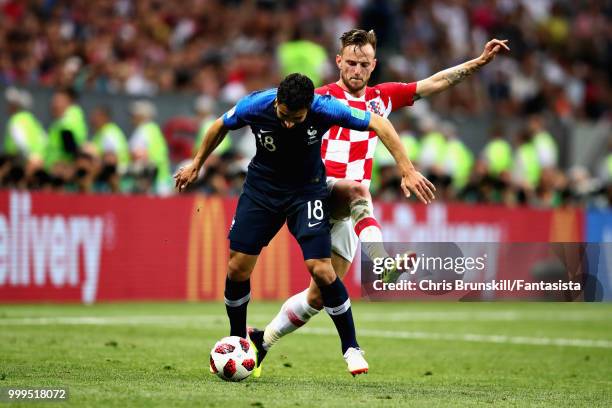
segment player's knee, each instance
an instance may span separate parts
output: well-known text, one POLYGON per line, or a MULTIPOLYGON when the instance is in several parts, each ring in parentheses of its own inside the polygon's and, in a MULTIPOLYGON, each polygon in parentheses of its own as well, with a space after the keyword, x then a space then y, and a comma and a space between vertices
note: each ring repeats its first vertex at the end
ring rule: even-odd
POLYGON ((372 200, 368 188, 358 182, 349 180, 340 180, 335 186, 330 196, 331 210, 331 217, 337 219, 342 219, 351 215, 351 205, 355 200, 362 199, 372 200))
POLYGON ((227 274, 230 280, 235 281, 243 281, 248 279, 251 273, 251 269, 248 262, 239 255, 234 255, 236 256, 231 256, 228 263, 227 274))
POLYGON ((356 183, 352 183, 349 189, 349 202, 351 202, 357 199, 364 198, 369 200, 371 198, 369 190, 365 186, 360 183, 354 182, 356 183))
POLYGON ((329 260, 311 260, 306 260, 306 265, 314 280, 317 286, 325 286, 331 284, 337 277, 329 260))

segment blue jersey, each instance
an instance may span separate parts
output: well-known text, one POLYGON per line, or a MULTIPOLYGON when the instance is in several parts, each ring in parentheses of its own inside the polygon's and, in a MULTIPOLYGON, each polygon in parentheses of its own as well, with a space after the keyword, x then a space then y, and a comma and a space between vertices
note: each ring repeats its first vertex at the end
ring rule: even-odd
POLYGON ((276 193, 281 194, 291 191, 308 191, 325 185, 325 168, 321 158, 321 143, 323 135, 334 125, 362 131, 368 128, 371 113, 346 106, 331 96, 315 96, 305 121, 290 128, 285 128, 276 114, 274 103, 277 92, 276 88, 252 93, 241 99, 233 108, 223 115, 224 126, 229 129, 238 129, 248 125, 256 137, 257 151, 249 166, 244 189, 246 193, 256 190, 261 193, 276 193))

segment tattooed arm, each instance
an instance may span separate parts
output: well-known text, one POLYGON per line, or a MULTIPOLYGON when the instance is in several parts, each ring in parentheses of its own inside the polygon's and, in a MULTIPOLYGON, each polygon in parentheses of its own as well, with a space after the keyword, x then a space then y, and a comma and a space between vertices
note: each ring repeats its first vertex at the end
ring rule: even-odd
POLYGON ((508 40, 501 40, 493 39, 486 44, 482 54, 477 58, 439 72, 426 79, 418 81, 416 87, 416 92, 414 96, 415 100, 432 95, 445 90, 455 85, 471 75, 476 71, 494 59, 496 55, 502 48, 508 51, 510 50, 506 44, 508 40))

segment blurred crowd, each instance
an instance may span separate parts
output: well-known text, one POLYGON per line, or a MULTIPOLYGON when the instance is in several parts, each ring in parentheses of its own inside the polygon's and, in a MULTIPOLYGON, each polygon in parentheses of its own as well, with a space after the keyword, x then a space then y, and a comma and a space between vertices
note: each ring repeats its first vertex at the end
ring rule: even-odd
POLYGON ((130 107, 133 130, 128 141, 123 130, 112 121, 112 107, 103 105, 95 107, 87 117, 78 103, 78 94, 71 88, 57 89, 51 99, 50 110, 54 119, 46 130, 29 110, 33 97, 26 91, 11 87, 4 92, 9 115, 4 143, 3 153, 0 157, 0 185, 5 188, 40 190, 91 192, 144 192, 168 193, 172 190, 170 158, 166 140, 160 128, 154 121, 156 110, 151 101, 141 100, 133 102, 130 107))
MULTIPOLYGON (((428 116, 415 123, 404 120, 395 123, 401 131, 400 136, 411 160, 435 185, 437 198, 442 200, 503 205, 511 207, 526 205, 539 208, 593 205, 601 207, 612 207, 612 143, 608 152, 597 166, 596 174, 592 174, 585 166, 575 166, 564 172, 559 168, 559 147, 547 127, 545 118, 537 113, 526 117, 524 126, 514 127, 495 124, 488 132, 489 138, 478 152, 470 150, 460 138, 456 126, 450 122, 433 120, 428 116)), ((373 192, 378 199, 391 201, 400 199, 400 180, 392 156, 380 142, 374 155, 373 192)))
MULTIPOLYGON (((145 99, 132 102, 129 108, 132 124, 126 131, 113 122, 112 107, 103 105, 95 107, 86 115, 78 102, 78 95, 70 88, 56 90, 51 99, 50 108, 54 119, 46 130, 29 110, 33 99, 27 91, 11 87, 5 93, 9 116, 3 152, 0 156, 0 187, 33 190, 55 191, 171 194, 173 190, 172 173, 176 168, 187 163, 198 148, 206 131, 216 118, 217 105, 209 96, 199 96, 194 103, 194 117, 171 119, 161 127, 156 121, 156 109, 153 103, 145 99), (166 136, 175 133, 174 129, 179 129, 184 137, 177 142, 166 136), (173 164, 171 150, 178 159, 173 164)), ((477 153, 468 148, 458 135, 457 127, 453 123, 425 115, 400 115, 392 118, 410 160, 436 185, 438 198, 442 200, 502 204, 508 206, 528 205, 538 207, 594 204, 604 206, 612 205, 612 143, 593 177, 584 167, 575 167, 566 172, 561 171, 559 165, 559 148, 542 115, 534 114, 526 117, 526 125, 513 132, 499 123, 490 130, 488 142, 477 153)), ((253 137, 246 128, 241 132, 227 136, 210 157, 199 179, 190 189, 208 194, 239 195, 249 162, 254 153, 253 137)), ((376 198, 383 200, 401 200, 400 179, 392 156, 380 142, 375 152, 371 190, 376 198)))
POLYGON ((456 111, 475 112, 493 109, 503 116, 548 109, 560 116, 599 118, 609 106, 612 53, 610 26, 612 7, 609 1, 587 0, 405 0, 229 0, 184 0, 179 8, 175 3, 158 0, 1 0, 0 5, 0 83, 7 85, 39 85, 74 88, 78 91, 93 90, 148 96, 167 91, 189 91, 205 94, 221 101, 234 102, 248 92, 276 84, 279 78, 298 68, 319 84, 337 79, 333 61, 341 32, 355 27, 372 28, 377 32, 379 64, 372 80, 418 80, 442 69, 479 55, 485 42, 492 37, 509 39, 512 51, 482 72, 478 80, 470 81, 434 99, 432 103, 436 112, 456 111))
MULTIPOLYGON (((607 187, 612 177, 612 157, 602 152, 602 161, 594 175, 584 168, 562 169, 558 135, 549 130, 550 117, 570 127, 575 120, 610 122, 612 43, 612 4, 608 1, 584 0, 435 0, 429 1, 309 0, 187 0, 177 4, 158 0, 0 0, 0 85, 7 87, 5 95, 10 112, 0 164, 0 182, 3 187, 91 191, 171 193, 171 174, 182 157, 171 157, 173 149, 156 120, 155 95, 171 91, 200 96, 194 105, 197 115, 189 126, 196 142, 214 115, 220 113, 215 104, 231 104, 252 90, 273 86, 288 72, 299 71, 309 75, 317 85, 337 80, 338 74, 333 62, 341 33, 356 26, 375 30, 378 37, 378 65, 371 81, 415 81, 479 55, 485 42, 492 37, 510 40, 511 53, 502 55, 470 79, 409 109, 411 116, 394 119, 412 160, 438 184, 440 195, 447 200, 550 206, 612 201, 612 190, 607 187), (143 98, 131 105, 132 128, 121 128, 113 122, 112 106, 101 106, 84 113, 77 97, 91 91, 125 94, 143 98), (499 122, 488 131, 491 140, 478 151, 466 148, 459 128, 441 119, 450 115, 494 115, 499 122), (54 122, 43 126, 28 110, 33 101, 23 88, 38 86, 56 88, 50 107, 54 122), (505 126, 520 119, 520 126, 505 126)), ((221 145, 195 188, 207 192, 234 194, 239 191, 251 152, 234 136, 221 145)), ((398 199, 397 176, 382 145, 377 154, 373 191, 382 199, 398 199)))

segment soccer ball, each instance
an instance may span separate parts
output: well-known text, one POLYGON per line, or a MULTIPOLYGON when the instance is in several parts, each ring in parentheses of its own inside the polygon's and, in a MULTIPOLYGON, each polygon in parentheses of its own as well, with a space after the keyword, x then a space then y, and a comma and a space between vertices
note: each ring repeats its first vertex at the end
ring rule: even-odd
POLYGON ((236 336, 224 337, 216 343, 213 347, 210 354, 210 370, 225 381, 240 381, 248 377, 252 372, 256 364, 256 351, 246 339, 236 336))

